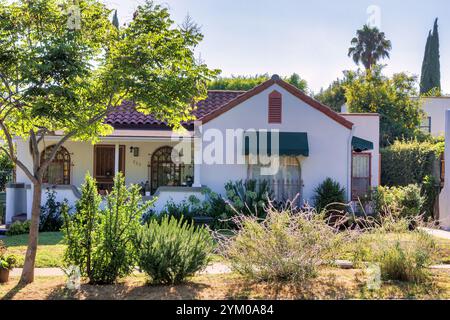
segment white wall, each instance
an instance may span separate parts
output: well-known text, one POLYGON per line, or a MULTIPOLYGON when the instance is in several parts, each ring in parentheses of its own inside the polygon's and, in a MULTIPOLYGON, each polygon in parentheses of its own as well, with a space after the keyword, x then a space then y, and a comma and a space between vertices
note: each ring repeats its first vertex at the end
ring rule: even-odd
MULTIPOLYGON (((309 145, 309 157, 301 157, 301 171, 304 185, 302 199, 311 203, 315 188, 327 177, 331 177, 337 181, 349 191, 350 158, 349 139, 351 135, 351 130, 343 126, 316 109, 308 105, 276 84, 249 99, 202 126, 203 133, 209 129, 218 129, 225 135, 225 129, 278 129, 285 132, 307 132, 309 145), (282 124, 268 124, 268 96, 274 89, 282 94, 282 124)), ((215 191, 224 194, 224 183, 231 180, 247 179, 247 165, 227 165, 215 164, 211 165, 201 164, 201 182, 215 191)), ((203 143, 203 149, 208 144, 203 143)), ((237 152, 235 144, 234 152, 237 152)))
POLYGON ((379 186, 380 170, 379 135, 379 114, 340 114, 353 123, 354 123, 354 136, 373 142, 374 149, 366 152, 371 154, 371 183, 372 187, 379 186))
POLYGON ((434 136, 444 136, 445 132, 445 111, 450 108, 450 97, 432 97, 428 98, 421 98, 422 107, 427 116, 431 117, 431 134, 434 136))

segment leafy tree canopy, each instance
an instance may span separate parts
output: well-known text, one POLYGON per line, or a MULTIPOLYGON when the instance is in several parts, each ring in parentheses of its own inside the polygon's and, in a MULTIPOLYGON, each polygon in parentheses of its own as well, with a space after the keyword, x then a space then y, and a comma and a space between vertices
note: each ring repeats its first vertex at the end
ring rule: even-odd
POLYGON ((197 60, 194 55, 194 49, 203 38, 198 28, 176 27, 171 19, 168 10, 148 0, 138 7, 131 22, 125 26, 118 28, 110 21, 111 11, 99 0, 62 1, 58 0, 0 0, 0 138, 7 142, 7 147, 1 147, 25 173, 33 184, 33 203, 29 245, 22 275, 22 282, 33 282, 43 176, 51 161, 62 144, 69 139, 96 141, 99 136, 110 133, 112 128, 104 123, 104 118, 126 99, 135 102, 139 111, 152 114, 176 128, 180 126, 180 122, 191 119, 191 111, 196 101, 206 98, 206 83, 218 73, 197 60), (32 165, 28 166, 14 156, 14 140, 17 135, 29 140, 32 165), (45 137, 55 133, 60 136, 48 158, 41 161, 42 143, 45 137))
POLYGON ((337 112, 341 112, 341 107, 346 103, 345 92, 345 86, 351 84, 356 77, 361 76, 360 70, 356 71, 343 71, 344 75, 342 79, 339 78, 332 82, 325 91, 322 87, 319 93, 315 95, 315 99, 328 106, 332 109, 337 112))
POLYGON ((409 139, 419 134, 419 126, 423 116, 423 112, 420 107, 420 100, 411 98, 418 96, 417 88, 417 77, 408 75, 404 73, 394 74, 392 78, 382 76, 382 67, 377 67, 372 74, 357 77, 352 83, 345 86, 345 96, 349 110, 349 112, 358 113, 364 112, 377 113, 380 115, 380 142, 383 147, 391 144, 396 140, 403 138, 409 139))
MULTIPOLYGON (((242 76, 220 77, 208 83, 208 89, 213 90, 240 90, 247 91, 253 88, 270 79, 270 77, 268 73, 259 75, 251 76, 242 76)), ((308 90, 307 82, 298 75, 299 74, 294 73, 291 75, 282 79, 286 81, 304 92, 308 90)))

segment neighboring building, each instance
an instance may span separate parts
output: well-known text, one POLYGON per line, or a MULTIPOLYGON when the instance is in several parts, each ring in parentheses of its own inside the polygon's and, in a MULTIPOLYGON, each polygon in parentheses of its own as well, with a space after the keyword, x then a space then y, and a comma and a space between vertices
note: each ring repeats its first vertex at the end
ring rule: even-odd
POLYGON ((446 110, 450 109, 450 96, 444 96, 440 97, 430 97, 422 98, 422 108, 426 115, 423 120, 420 127, 423 131, 431 133, 434 136, 444 136, 445 132, 445 114, 446 110))
MULTIPOLYGON (((312 203, 315 188, 329 176, 347 189, 347 199, 351 200, 367 192, 370 186, 375 187, 379 184, 379 117, 375 114, 338 114, 276 76, 247 92, 237 91, 209 91, 207 99, 198 103, 194 113, 200 124, 194 129, 194 122, 183 124, 187 131, 184 135, 174 133, 162 122, 157 120, 151 115, 145 115, 136 111, 132 103, 125 103, 120 109, 108 116, 106 122, 114 127, 114 132, 95 145, 85 142, 70 141, 65 144, 49 167, 44 179, 57 190, 57 200, 67 199, 73 204, 79 196, 79 189, 88 171, 96 178, 100 192, 110 190, 114 174, 119 171, 123 172, 127 183, 142 183, 150 194, 158 196, 155 210, 160 210, 171 197, 176 203, 192 195, 203 197, 202 188, 207 187, 223 195, 225 182, 249 179, 268 180, 278 200, 293 199, 297 194, 299 201, 312 203), (263 175, 263 168, 268 168, 261 157, 253 164, 251 160, 260 155, 266 147, 270 150, 271 144, 264 144, 267 129, 270 142, 277 141, 274 137, 279 136, 279 170, 271 176, 263 175), (172 160, 177 137, 183 137, 189 147, 182 150, 188 154, 190 148, 194 149, 194 163, 187 164, 177 163, 172 160), (215 144, 214 151, 212 142, 228 137, 233 138, 215 144), (253 148, 249 141, 259 141, 258 147, 253 148), (206 156, 200 161, 200 154, 206 156), (239 155, 245 161, 239 162, 239 155)), ((21 170, 17 169, 15 184, 10 184, 7 190, 7 223, 11 222, 13 216, 26 213, 30 218, 32 195, 30 181, 21 170)), ((26 165, 31 166, 32 161, 27 142, 16 138, 17 155, 26 165)), ((59 136, 47 136, 45 140, 44 156, 59 136)))

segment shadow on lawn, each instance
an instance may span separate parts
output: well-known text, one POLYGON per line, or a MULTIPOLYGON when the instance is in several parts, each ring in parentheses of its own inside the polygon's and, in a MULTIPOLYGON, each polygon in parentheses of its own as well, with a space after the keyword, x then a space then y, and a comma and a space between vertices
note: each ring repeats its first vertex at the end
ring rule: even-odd
POLYGON ((115 300, 119 299, 132 300, 150 300, 189 299, 196 299, 199 292, 210 286, 202 283, 189 283, 172 286, 153 286, 142 283, 119 283, 111 285, 96 285, 82 284, 80 290, 68 290, 65 286, 61 285, 54 289, 47 297, 47 299, 56 300, 84 299, 93 300, 115 300))
POLYGON ((28 285, 20 282, 16 285, 3 296, 1 300, 11 300, 21 291, 28 285))
POLYGON ((338 281, 334 273, 326 276, 320 276, 313 279, 295 283, 291 282, 277 282, 273 283, 261 282, 254 282, 243 281, 230 287, 227 293, 227 299, 349 299, 365 284, 361 282, 349 281, 338 281))

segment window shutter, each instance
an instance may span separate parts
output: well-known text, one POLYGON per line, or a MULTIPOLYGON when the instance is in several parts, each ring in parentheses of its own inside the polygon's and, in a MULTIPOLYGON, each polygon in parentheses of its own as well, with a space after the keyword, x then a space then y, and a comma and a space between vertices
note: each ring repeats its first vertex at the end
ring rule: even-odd
POLYGON ((273 91, 269 96, 268 118, 268 122, 271 123, 281 123, 282 121, 282 94, 276 91, 273 91))

